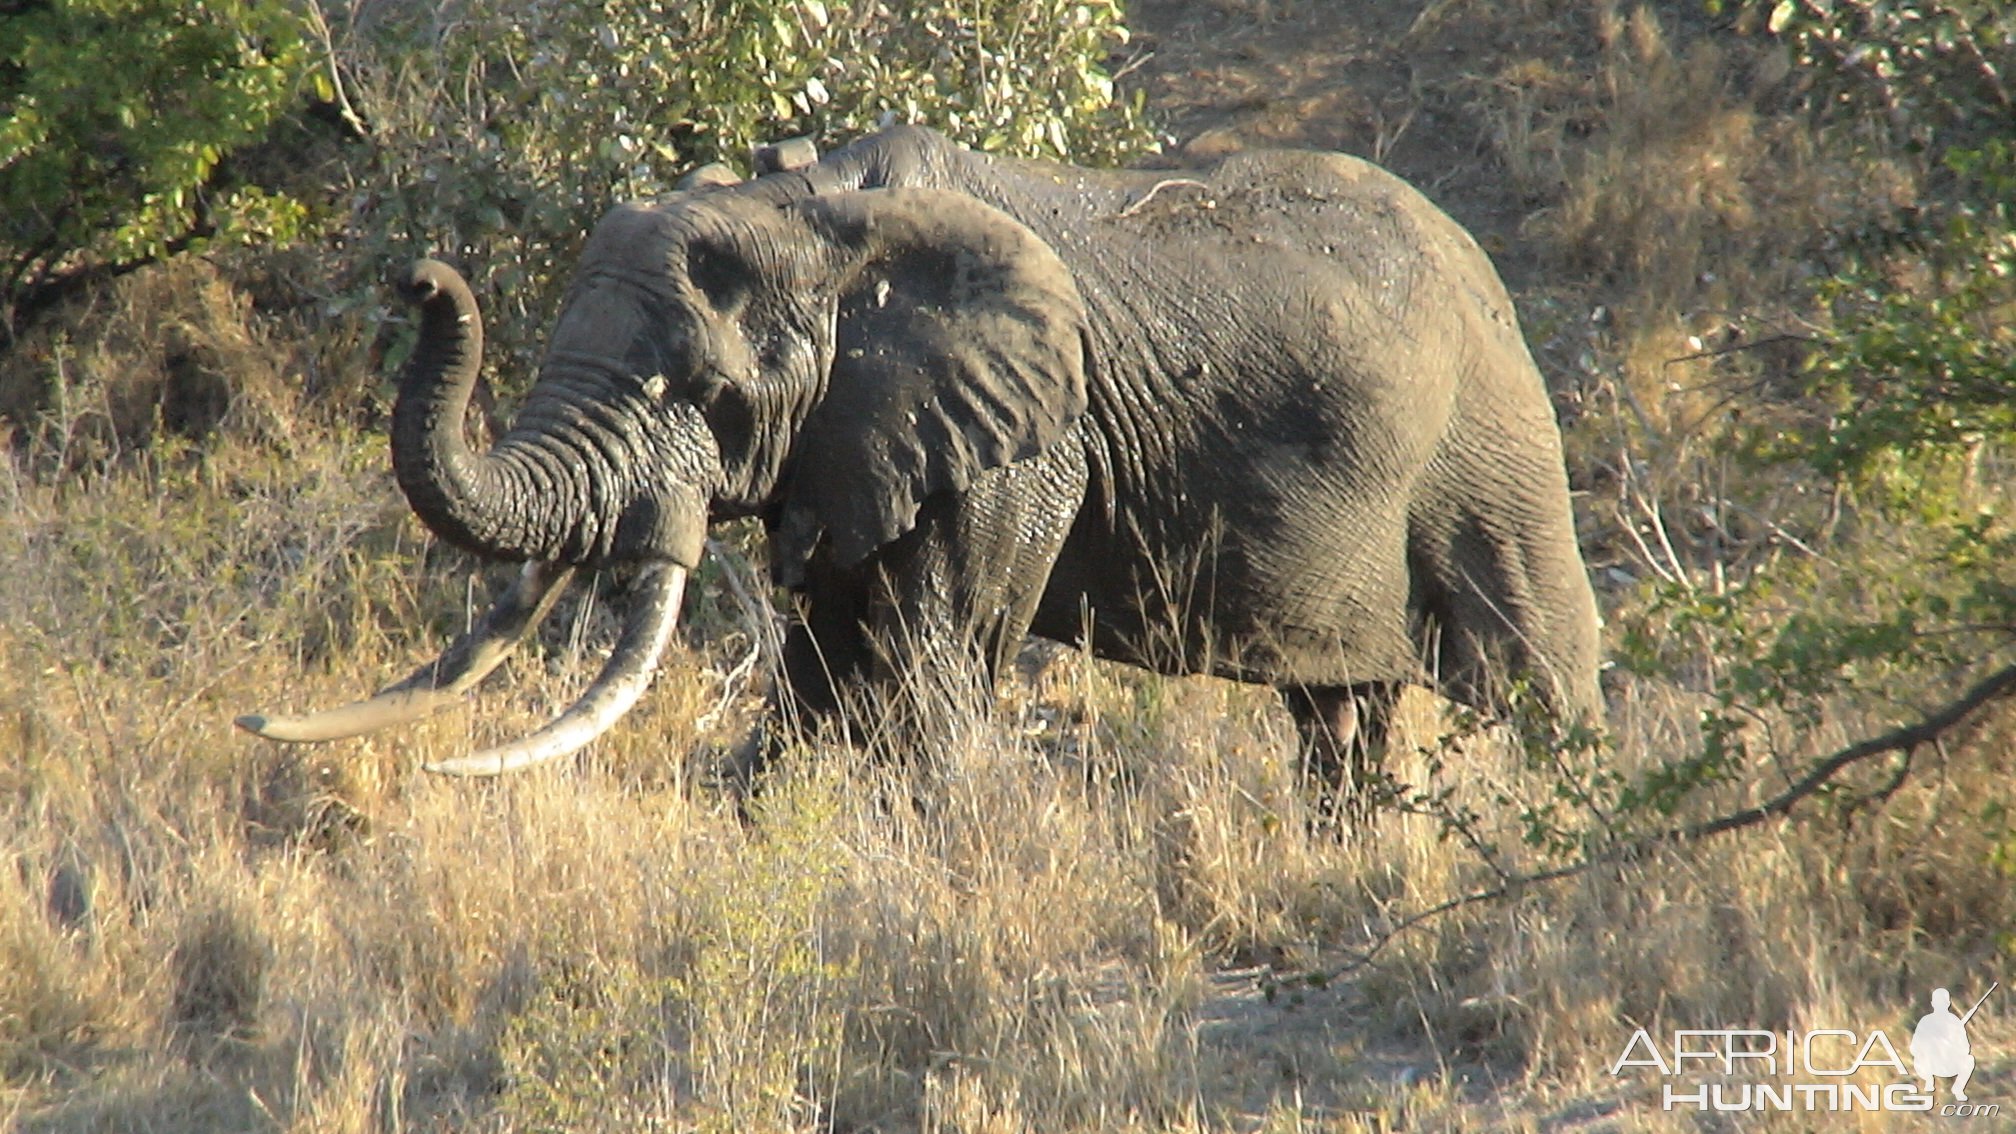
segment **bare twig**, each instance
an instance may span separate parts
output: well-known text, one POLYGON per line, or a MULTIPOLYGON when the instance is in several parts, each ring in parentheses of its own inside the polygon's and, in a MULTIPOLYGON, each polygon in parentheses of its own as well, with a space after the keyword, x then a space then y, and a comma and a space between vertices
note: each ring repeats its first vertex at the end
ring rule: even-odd
POLYGON ((311 29, 320 41, 338 118, 355 139, 365 139, 371 136, 369 126, 357 112, 346 91, 331 28, 320 2, 306 5, 311 29))
POLYGON ((1389 129, 1383 111, 1375 111, 1376 118, 1373 157, 1375 164, 1386 164, 1393 150, 1408 131, 1422 106, 1417 102, 1409 104, 1397 123, 1389 129))
POLYGON ((1152 50, 1145 50, 1133 54, 1119 67, 1110 75, 1110 81, 1115 84, 1154 58, 1157 54, 1152 50))
POLYGON ((1811 343, 1819 341, 1815 336, 1797 334, 1785 332, 1750 341, 1732 344, 1712 349, 1705 349, 1692 353, 1664 360, 1663 365, 1670 366, 1686 362, 1708 359, 1755 350, 1788 342, 1811 343))
POLYGON ((1149 189, 1147 193, 1116 214, 1113 219, 1122 219, 1134 215, 1143 209, 1163 189, 1173 187, 1194 187, 1202 189, 1209 188, 1204 182, 1190 178, 1168 178, 1157 183, 1149 189))
POLYGON ((719 694, 713 708, 695 719, 694 727, 697 732, 705 732, 723 719, 741 694, 758 664, 764 660, 766 652, 765 634, 753 633, 749 648, 741 660, 721 677, 719 694))
POLYGON ((774 671, 781 666, 782 638, 775 612, 767 597, 759 597, 753 581, 745 578, 748 568, 740 556, 730 551, 717 541, 709 538, 705 545, 708 552, 722 567, 723 578, 750 626, 752 636, 760 647, 765 667, 774 671))
POLYGON ((1803 553, 1810 558, 1826 562, 1828 557, 1792 533, 1774 520, 1755 509, 1730 501, 1724 503, 1764 526, 1773 537, 1803 553))
POLYGON ((1724 832, 1744 828, 1789 812, 1794 806, 1819 790, 1847 767, 1872 757, 1895 752, 1907 753, 1924 744, 1937 743, 1987 705, 2016 692, 2016 663, 2000 669, 1979 681, 1962 696, 1913 725, 1900 727, 1849 746, 1813 766, 1806 776, 1763 804, 1698 824, 1649 836, 1626 846, 1633 855, 1660 843, 1694 841, 1724 832))
POLYGON ((1646 566, 1665 581, 1695 589, 1695 585, 1669 536, 1663 514, 1657 502, 1642 485, 1627 453, 1620 465, 1625 480, 1619 502, 1621 527, 1637 548, 1646 566), (1658 539, 1659 552, 1655 553, 1639 530, 1640 523, 1658 539), (1634 517, 1625 513, 1625 504, 1638 514, 1634 517))
POLYGON ((710 538, 705 541, 706 552, 722 567, 722 577, 749 627, 750 647, 743 657, 721 677, 716 705, 696 720, 696 728, 705 731, 723 719, 759 668, 771 674, 779 673, 782 663, 782 636, 774 608, 756 585, 745 561, 718 541, 710 538))
POLYGON ((1429 26, 1440 19, 1461 0, 1430 0, 1412 22, 1402 37, 1403 41, 1411 39, 1420 34, 1429 26))

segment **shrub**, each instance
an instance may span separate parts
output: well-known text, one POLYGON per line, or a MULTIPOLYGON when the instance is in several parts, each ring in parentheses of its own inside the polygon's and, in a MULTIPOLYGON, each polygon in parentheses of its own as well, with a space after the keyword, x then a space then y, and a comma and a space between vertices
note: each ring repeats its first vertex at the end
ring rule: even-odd
POLYGON ((613 202, 665 193, 681 172, 708 161, 742 162, 754 144, 799 134, 844 141, 886 117, 929 124, 991 151, 1106 163, 1148 141, 1139 103, 1116 101, 1103 61, 1126 34, 1114 0, 923 0, 830 6, 818 0, 628 0, 591 6, 508 0, 495 4, 409 7, 387 22, 355 28, 334 47, 371 137, 352 174, 368 185, 349 217, 343 243, 350 262, 340 306, 369 308, 385 266, 429 250, 462 264, 502 325, 492 343, 518 376, 526 374, 584 234, 613 202))
POLYGON ((1807 69, 1819 104, 1836 112, 1840 120, 1863 123, 1874 120, 1892 139, 1934 151, 1988 134, 2015 108, 2005 78, 2016 55, 2016 13, 1999 0, 1711 0, 1709 9, 1742 8, 1753 21, 1762 13, 1767 30, 1781 39, 1797 64, 1807 69))
POLYGON ((304 23, 287 0, 230 0, 198 6, 166 0, 51 0, 47 3, 11 6, 0 18, 0 164, 0 348, 10 344, 16 323, 84 284, 178 252, 218 242, 290 241, 305 216, 300 202, 230 176, 231 155, 264 138, 276 120, 293 109, 313 61, 304 23))
MULTIPOLYGON (((2007 122, 2011 104, 1999 78, 2016 59, 2016 17, 2000 4, 1959 1, 1907 4, 1788 0, 1732 6, 1777 35, 1805 76, 1804 94, 1832 144, 1847 151, 1900 147, 1918 155, 1917 203, 1874 229, 1834 233, 1835 269, 1812 284, 1806 354, 1789 381, 1743 413, 1712 443, 1722 457, 1775 483, 1796 482, 1801 515, 1782 510, 1768 522, 1773 550, 1746 572, 1703 583, 1677 569, 1624 624, 1620 656, 1626 666, 1704 692, 1700 747, 1628 791, 1623 799, 1669 812, 1694 789, 1735 780, 1755 786, 1791 782, 1833 760, 1820 737, 1932 721, 1972 683, 1978 692, 2016 663, 2016 531, 2008 522, 2007 460, 2016 431, 2016 333, 2009 324, 2016 298, 2016 149, 1980 130, 1983 120, 2007 122)), ((1864 779, 1859 793, 1835 793, 1850 806, 1892 792, 1910 770, 1915 743, 1868 754, 1901 753, 1887 785, 1864 779)))
MULTIPOLYGON (((298 280, 318 319, 347 320, 348 337, 363 342, 394 321, 381 296, 385 273, 418 253, 442 254, 470 272, 491 317, 493 347, 512 376, 527 375, 581 240, 612 202, 662 194, 684 170, 715 159, 741 160, 754 143, 803 134, 842 140, 889 117, 928 123, 989 150, 1106 162, 1148 142, 1139 101, 1118 101, 1104 69, 1107 52, 1127 39, 1116 0, 915 0, 830 7, 819 0, 619 0, 589 5, 510 0, 494 3, 359 5, 342 11, 284 0, 236 0, 197 7, 161 0, 53 0, 0 15, 0 273, 0 351, 34 315, 111 277, 181 252, 243 246, 279 279, 298 280), (329 130, 291 128, 325 119, 342 123, 340 145, 329 130)), ((284 308, 291 297, 267 287, 262 303, 284 308)), ((315 388, 354 391, 354 382, 323 382, 315 388)), ((367 365, 385 362, 381 340, 367 365)))

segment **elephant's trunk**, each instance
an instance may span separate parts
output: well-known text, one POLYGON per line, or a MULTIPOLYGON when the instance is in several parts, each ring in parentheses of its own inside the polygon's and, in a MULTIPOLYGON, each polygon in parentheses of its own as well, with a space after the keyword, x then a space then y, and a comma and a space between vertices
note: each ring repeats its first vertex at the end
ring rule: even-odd
POLYGON ((435 260, 421 260, 414 265, 400 290, 421 308, 421 336, 402 374, 392 420, 392 457, 397 481, 420 519, 443 539, 483 557, 519 561, 575 558, 586 518, 580 511, 581 493, 554 490, 556 486, 580 479, 580 470, 565 468, 554 451, 508 439, 484 455, 472 452, 463 433, 467 408, 478 375, 483 339, 482 320, 469 286, 455 270, 435 260))
POLYGON ((721 480, 719 453, 697 407, 624 397, 601 366, 548 367, 512 430, 486 453, 473 453, 462 433, 480 362, 483 326, 467 283, 447 265, 426 259, 414 265, 401 290, 422 309, 421 337, 401 377, 392 430, 392 455, 398 482, 421 519, 442 538, 486 558, 529 561, 517 585, 439 659, 366 701, 304 717, 254 714, 237 719, 240 727, 275 740, 301 742, 336 739, 416 719, 457 703, 548 614, 576 567, 628 563, 636 568, 624 631, 601 675, 561 717, 524 740, 428 766, 446 774, 487 775, 538 764, 575 751, 605 732, 645 691, 676 625, 687 574, 702 554, 710 494, 721 480))

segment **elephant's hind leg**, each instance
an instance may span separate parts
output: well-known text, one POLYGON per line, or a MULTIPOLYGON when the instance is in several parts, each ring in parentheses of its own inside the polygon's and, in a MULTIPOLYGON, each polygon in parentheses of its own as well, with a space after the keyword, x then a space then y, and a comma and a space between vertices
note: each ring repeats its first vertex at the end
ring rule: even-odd
POLYGON ((1301 772, 1324 820, 1365 814, 1376 801, 1400 686, 1392 683, 1364 683, 1347 685, 1285 687, 1280 691, 1299 731, 1301 772))
POLYGON ((1483 411, 1458 430, 1470 444, 1449 446, 1436 458, 1410 510, 1410 549, 1424 621, 1423 659, 1443 696, 1494 715, 1505 710, 1509 693, 1521 688, 1563 723, 1600 721, 1603 705, 1596 678, 1600 660, 1600 618, 1578 542, 1568 482, 1551 405, 1516 388, 1541 388, 1517 342, 1507 342, 1519 366, 1480 370, 1474 378, 1483 411), (1480 397, 1492 389, 1504 391, 1494 402, 1480 397))
POLYGON ((1539 509, 1511 528, 1488 517, 1470 517, 1459 527, 1438 602, 1432 603, 1439 625, 1434 647, 1439 690, 1451 699, 1488 711, 1502 711, 1509 687, 1520 682, 1562 723, 1599 720, 1603 705, 1596 684, 1599 616, 1564 502, 1550 514, 1539 509))

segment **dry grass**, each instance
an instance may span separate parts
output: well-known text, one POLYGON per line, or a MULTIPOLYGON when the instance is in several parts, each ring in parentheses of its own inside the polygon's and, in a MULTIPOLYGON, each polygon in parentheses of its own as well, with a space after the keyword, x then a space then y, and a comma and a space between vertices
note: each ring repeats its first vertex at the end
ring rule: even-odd
MULTIPOLYGON (((715 695, 705 653, 684 657, 644 712, 576 765, 491 785, 429 780, 413 770, 422 759, 537 720, 591 667, 559 638, 464 714, 397 736, 300 752, 255 743, 227 727, 236 710, 336 700, 398 670, 462 617, 454 562, 435 566, 386 500, 373 446, 353 440, 289 460, 236 440, 71 485, 11 478, 1 574, 41 582, 6 592, 0 694, 10 751, 0 809, 0 1055, 14 1124, 24 1130, 598 1129, 1267 1130, 1538 1128, 1552 1115, 1631 1099, 1604 1072, 1632 1026, 1893 1024, 1932 981, 1971 985, 2016 906, 1980 832, 1942 819, 1986 790, 1990 768, 1940 768, 1867 827, 1818 822, 1619 869, 1440 921, 1396 941, 1372 970, 1334 985, 1265 985, 1265 974, 1320 970, 1375 922, 1483 880, 1480 860, 1426 817, 1384 816, 1343 844, 1311 829, 1289 765, 1291 726, 1264 693, 1205 681, 1163 681, 1067 657, 1030 697, 1046 732, 1030 737, 1011 715, 966 720, 927 765, 891 768, 844 749, 798 753, 746 823, 694 775, 692 720, 715 695)), ((1685 738, 1689 707, 1669 691, 1631 689, 1619 705, 1628 760, 1652 760, 1685 738)), ((1475 744, 1458 774, 1475 797, 1542 784, 1503 745, 1475 744)), ((1407 707, 1424 741, 1440 726, 1432 704, 1407 707)), ((1684 1130, 1625 1103, 1633 1128, 1684 1130)), ((2010 1036, 1994 1024, 1975 1033, 1985 1052, 2010 1036)))
MULTIPOLYGON (((7 358, 0 389, 26 437, 0 487, 0 943, 0 1126, 27 1131, 397 1130, 1691 1130, 1716 1127, 1658 1109, 1656 1083, 1607 1073, 1634 1027, 1884 1028, 1901 1037, 1934 984, 1974 990, 2004 976, 2016 898, 1999 862, 2016 725, 2004 718, 1932 759, 1879 811, 1811 818, 1615 867, 1430 921, 1342 980, 1313 980, 1390 921, 1492 877, 1478 850, 1430 816, 1383 813, 1341 841, 1316 829, 1292 772, 1292 727, 1265 690, 1159 679, 1069 656, 991 715, 953 720, 940 750, 900 767, 834 745, 795 753, 745 819, 711 774, 746 718, 696 730, 742 650, 734 604, 711 582, 691 617, 703 630, 616 734, 566 766, 494 784, 433 780, 415 771, 422 760, 529 727, 568 699, 609 637, 606 596, 580 601, 466 711, 396 735, 298 751, 249 740, 228 725, 235 712, 330 703, 370 689, 439 645, 484 599, 461 560, 428 544, 389 485, 381 436, 346 425, 287 375, 363 351, 295 337, 211 269, 181 265, 135 277, 96 311, 7 358)), ((1512 59, 1494 86, 1501 144, 1549 208, 1531 227, 1567 273, 1607 277, 1614 322, 1554 350, 1590 351, 1611 411, 1589 410, 1571 443, 1691 477, 1668 357, 1708 312, 1781 289, 1800 267, 1760 246, 1838 204, 1839 177, 1769 105, 1773 83, 1726 48, 1680 43, 1652 17, 1601 3, 1586 10, 1597 67, 1578 78, 1512 59)), ((1418 752, 1395 759, 1399 779, 1455 789, 1507 866, 1543 861, 1518 840, 1515 799, 1543 799, 1556 782, 1498 739, 1466 739, 1439 779, 1426 760, 1449 725, 1425 697, 1404 706, 1418 752)), ((1697 744, 1697 695, 1623 677, 1611 690, 1620 769, 1652 767, 1697 744)), ((1994 1000, 1974 1024, 1979 1099, 2009 1098, 2016 1029, 1994 1000)), ((1797 744, 1821 752, 1876 722, 1843 714, 1797 744)), ((1839 1129, 1946 1129, 1934 1115, 1839 1129)), ((318 378, 321 389, 367 385, 349 371, 318 378)), ((1238 5, 1273 19, 1303 5, 1238 5)), ((1780 1117, 1743 1129, 1808 1130, 1780 1117)))

